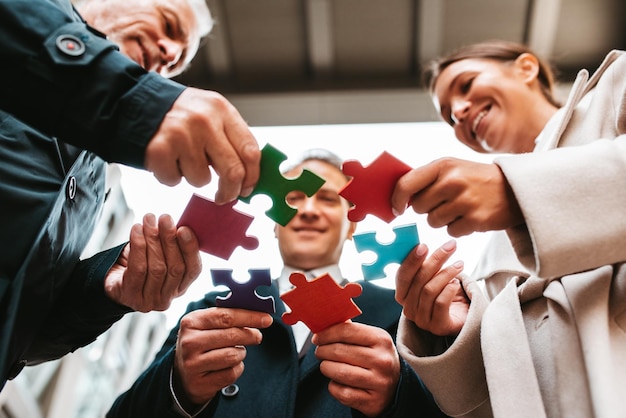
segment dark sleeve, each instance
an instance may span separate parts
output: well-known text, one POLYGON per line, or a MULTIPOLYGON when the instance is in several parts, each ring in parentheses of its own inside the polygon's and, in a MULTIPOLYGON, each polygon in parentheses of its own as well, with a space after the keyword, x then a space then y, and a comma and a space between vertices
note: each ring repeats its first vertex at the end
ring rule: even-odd
MULTIPOLYGON (((381 414, 379 418, 402 418, 406 417, 427 418, 445 418, 447 417, 436 405, 432 396, 412 369, 401 357, 401 375, 393 405, 381 414)), ((352 416, 355 418, 366 418, 366 416, 357 410, 352 409, 352 416)))
MULTIPOLYGON (((430 418, 437 418, 446 417, 437 406, 431 394, 426 388, 419 377, 403 358, 399 355, 401 371, 394 402, 383 413, 379 418, 400 418, 405 417, 430 418)), ((363 295, 368 294, 367 298, 355 300, 363 312, 362 323, 368 323, 385 329, 391 336, 395 345, 399 318, 403 309, 395 300, 395 290, 378 288, 370 282, 360 282, 363 287, 363 295)), ((353 417, 364 418, 366 417, 354 408, 352 412, 353 417)))
POLYGON ((446 416, 437 406, 432 396, 412 368, 400 356, 401 364, 401 376, 396 395, 396 401, 394 405, 384 417, 391 417, 398 418, 410 416, 428 418, 442 418, 446 416))
POLYGON ((26 356, 30 365, 59 358, 68 353, 89 344, 108 329, 125 314, 132 310, 114 302, 104 293, 104 278, 117 259, 125 244, 109 250, 99 253, 88 259, 81 261, 73 271, 72 276, 64 294, 55 304, 42 325, 41 329, 26 356))
MULTIPOLYGON (((145 417, 179 418, 182 416, 175 411, 173 399, 170 390, 170 373, 172 369, 179 326, 176 326, 170 333, 164 344, 153 361, 134 383, 131 388, 117 398, 106 416, 108 418, 130 418, 145 417)), ((204 418, 213 416, 215 409, 215 403, 211 402, 202 412, 199 416, 204 418)), ((203 301, 190 303, 187 309, 187 313, 194 310, 208 308, 207 304, 203 301)))
POLYGON ((48 0, 0 0, 0 60, 5 64, 0 67, 0 108, 10 113, 46 134, 97 154, 107 161, 118 162, 143 168, 145 147, 158 128, 164 116, 185 87, 153 72, 148 72, 118 51, 117 46, 104 38, 100 33, 78 21, 48 0), (85 49, 77 56, 68 55, 58 43, 68 36, 78 40, 85 49))

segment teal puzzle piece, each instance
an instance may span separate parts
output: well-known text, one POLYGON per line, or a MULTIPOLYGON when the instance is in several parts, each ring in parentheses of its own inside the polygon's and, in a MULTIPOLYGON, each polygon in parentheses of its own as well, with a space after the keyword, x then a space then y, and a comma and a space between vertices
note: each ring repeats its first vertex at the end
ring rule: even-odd
POLYGON ((286 155, 267 143, 263 148, 260 165, 260 176, 256 186, 250 196, 238 198, 248 204, 254 195, 261 194, 265 194, 272 199, 273 205, 266 213, 268 217, 284 227, 296 214, 298 210, 286 204, 286 195, 290 192, 296 190, 304 192, 309 197, 313 195, 326 181, 309 170, 304 169, 300 176, 292 179, 284 177, 279 169, 280 164, 287 159, 286 155))
POLYGON ((362 270, 364 278, 367 281, 384 278, 385 276, 384 270, 386 266, 392 263, 401 263, 415 246, 419 244, 419 238, 416 224, 394 227, 393 230, 396 236, 394 242, 382 244, 376 239, 376 232, 363 233, 354 235, 353 238, 356 249, 359 253, 366 251, 373 251, 377 256, 376 260, 372 263, 368 264, 362 264, 362 270))

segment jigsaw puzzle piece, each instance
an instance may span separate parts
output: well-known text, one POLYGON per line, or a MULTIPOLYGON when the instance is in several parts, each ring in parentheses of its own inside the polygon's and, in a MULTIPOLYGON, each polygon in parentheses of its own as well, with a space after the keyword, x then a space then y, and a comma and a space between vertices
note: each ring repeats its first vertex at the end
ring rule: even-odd
POLYGON ((286 204, 286 195, 290 192, 296 190, 304 192, 308 197, 312 196, 326 181, 305 168, 299 177, 291 179, 283 176, 279 168, 280 164, 287 159, 286 155, 267 143, 263 148, 260 165, 260 175, 259 180, 252 193, 246 197, 240 197, 239 199, 246 203, 250 203, 251 198, 255 195, 260 194, 265 194, 270 197, 273 203, 272 207, 266 212, 267 216, 284 227, 296 214, 298 210, 286 204))
POLYGON ((177 227, 186 226, 191 227, 199 242, 200 250, 206 253, 211 254, 226 260, 231 256, 236 247, 240 246, 248 250, 256 249, 259 243, 256 237, 246 235, 246 232, 254 218, 233 208, 235 201, 222 205, 218 205, 212 200, 193 194, 178 222, 177 227))
POLYGON ((273 296, 260 296, 255 290, 261 286, 271 286, 271 278, 269 269, 249 269, 250 278, 247 282, 243 283, 236 281, 232 278, 232 269, 210 269, 212 280, 215 286, 224 285, 230 289, 231 293, 225 297, 220 296, 216 297, 216 305, 219 307, 238 308, 271 313, 275 313, 275 304, 273 296))
POLYGON ((291 308, 291 312, 287 312, 282 315, 283 322, 291 326, 301 320, 314 334, 332 325, 346 321, 363 313, 351 299, 359 296, 363 288, 357 283, 349 283, 341 288, 328 273, 309 281, 303 273, 295 272, 290 275, 290 282, 296 287, 279 297, 291 308))
POLYGON ((393 213, 391 203, 392 192, 397 181, 400 177, 410 171, 411 167, 385 151, 380 155, 367 167, 363 167, 358 161, 353 160, 345 161, 342 167, 343 173, 353 178, 337 193, 355 204, 348 213, 349 220, 355 222, 362 221, 367 214, 371 214, 388 223, 396 217, 393 213))
POLYGON ((414 223, 409 225, 394 227, 395 239, 392 243, 380 243, 376 238, 376 232, 357 234, 352 236, 357 252, 372 251, 378 256, 372 264, 362 264, 362 270, 364 278, 367 281, 384 278, 385 276, 384 270, 386 266, 392 263, 401 263, 415 246, 419 244, 419 239, 417 227, 414 223))

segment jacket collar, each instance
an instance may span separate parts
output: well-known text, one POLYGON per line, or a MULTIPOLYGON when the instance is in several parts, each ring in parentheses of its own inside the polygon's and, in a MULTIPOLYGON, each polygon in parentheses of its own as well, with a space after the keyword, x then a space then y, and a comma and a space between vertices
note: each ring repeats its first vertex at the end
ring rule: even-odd
POLYGON ((540 136, 537 140, 536 150, 545 150, 557 148, 562 135, 569 123, 576 107, 583 99, 597 84, 600 78, 617 58, 625 52, 613 49, 605 58, 602 63, 590 78, 589 71, 585 69, 579 71, 571 89, 565 104, 552 118, 546 126, 555 125, 557 129, 548 129, 544 128, 542 132, 543 137, 540 136))

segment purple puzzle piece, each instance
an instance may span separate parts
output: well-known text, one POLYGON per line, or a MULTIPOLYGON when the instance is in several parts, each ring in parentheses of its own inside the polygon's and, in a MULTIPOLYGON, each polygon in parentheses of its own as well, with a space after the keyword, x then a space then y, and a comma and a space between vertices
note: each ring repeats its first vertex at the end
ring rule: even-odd
POLYGON ((226 260, 229 259, 236 247, 240 246, 248 250, 256 249, 259 243, 256 237, 246 235, 246 231, 252 222, 254 218, 233 208, 237 201, 221 205, 217 205, 214 201, 195 194, 194 193, 180 218, 177 226, 187 226, 191 228, 199 241, 200 250, 226 260))
POLYGON ((270 269, 249 269, 250 278, 247 282, 243 283, 235 281, 232 277, 232 269, 210 269, 213 283, 215 286, 222 285, 229 287, 231 293, 225 297, 216 296, 216 305, 219 307, 238 308, 271 313, 275 313, 275 303, 273 296, 260 296, 255 290, 260 286, 270 286, 271 282, 270 269))

